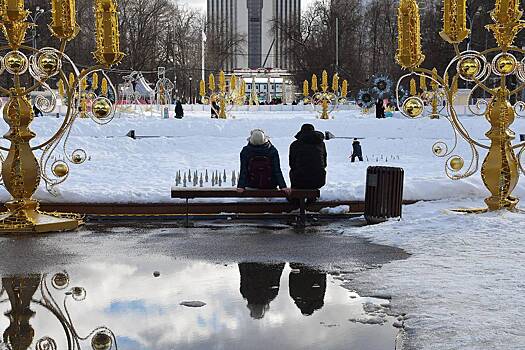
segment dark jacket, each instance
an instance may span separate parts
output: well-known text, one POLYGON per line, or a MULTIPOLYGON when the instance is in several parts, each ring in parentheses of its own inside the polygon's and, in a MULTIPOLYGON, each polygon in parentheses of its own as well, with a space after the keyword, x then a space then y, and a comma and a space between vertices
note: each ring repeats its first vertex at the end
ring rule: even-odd
POLYGON ((212 102, 211 107, 211 118, 218 118, 219 109, 219 105, 215 102, 212 102))
POLYGON ((353 151, 352 155, 358 157, 362 157, 362 149, 359 141, 355 140, 352 145, 353 147, 353 151))
POLYGON ((384 101, 377 101, 376 104, 376 118, 384 118, 385 116, 385 108, 383 102, 384 101))
POLYGON ((286 188, 287 186, 282 173, 280 165, 280 160, 278 151, 269 141, 265 145, 256 146, 249 144, 243 148, 240 154, 240 161, 241 165, 237 188, 255 187, 249 183, 248 174, 248 167, 251 159, 256 156, 264 156, 269 158, 272 164, 272 182, 273 186, 281 188, 286 188))
POLYGON ((176 102, 175 111, 175 117, 179 119, 183 118, 184 114, 184 111, 182 105, 180 101, 178 101, 176 102))
POLYGON ((327 154, 324 139, 324 134, 318 131, 301 131, 295 137, 297 140, 292 143, 290 147, 289 157, 290 173, 291 187, 301 189, 318 189, 324 186, 326 181, 327 154))

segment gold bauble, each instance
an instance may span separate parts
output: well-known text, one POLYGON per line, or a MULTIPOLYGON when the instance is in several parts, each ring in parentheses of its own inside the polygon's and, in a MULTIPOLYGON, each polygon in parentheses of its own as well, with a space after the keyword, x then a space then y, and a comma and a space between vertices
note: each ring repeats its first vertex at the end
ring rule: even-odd
POLYGON ((517 64, 516 59, 512 56, 508 54, 503 54, 498 57, 495 62, 495 68, 498 73, 503 75, 507 75, 513 73, 516 68, 517 64))
POLYGON ((44 72, 49 75, 56 73, 59 65, 59 61, 57 57, 54 55, 49 53, 45 53, 41 55, 40 55, 38 59, 38 67, 44 72))
POLYGON ((24 72, 27 66, 27 59, 24 55, 19 52, 15 51, 12 51, 6 55, 4 59, 5 65, 8 70, 9 71, 14 74, 19 74, 24 72))
POLYGON ((69 173, 69 169, 66 163, 58 163, 54 165, 52 171, 55 176, 60 177, 64 177, 69 173))
POLYGON ((433 153, 436 155, 441 155, 443 150, 443 148, 441 146, 437 145, 433 147, 433 153))
POLYGON ((83 157, 79 154, 74 154, 72 158, 72 159, 75 164, 79 164, 83 162, 84 161, 84 157, 83 157))
POLYGON ((92 107, 92 111, 95 117, 100 118, 105 118, 109 116, 111 112, 111 105, 109 101, 105 98, 98 98, 93 102, 92 107))
POLYGON ((111 349, 113 341, 111 336, 105 332, 101 331, 94 335, 92 339, 91 343, 93 350, 107 350, 111 349))
POLYGON ((424 110, 424 106, 422 101, 418 98, 414 97, 411 97, 407 99, 403 105, 403 109, 406 115, 407 115, 412 118, 414 118, 418 117, 422 114, 424 110))
POLYGON ((464 160, 460 157, 456 157, 458 156, 454 157, 450 160, 450 167, 455 171, 459 171, 463 168, 464 164, 464 160))
POLYGON ((458 70, 460 75, 465 78, 470 79, 474 78, 479 73, 481 68, 479 60, 475 58, 471 57, 468 57, 461 60, 458 66, 458 70))
POLYGON ((55 274, 52 279, 52 284, 54 288, 59 289, 63 289, 67 287, 69 283, 69 278, 67 274, 62 272, 55 274))

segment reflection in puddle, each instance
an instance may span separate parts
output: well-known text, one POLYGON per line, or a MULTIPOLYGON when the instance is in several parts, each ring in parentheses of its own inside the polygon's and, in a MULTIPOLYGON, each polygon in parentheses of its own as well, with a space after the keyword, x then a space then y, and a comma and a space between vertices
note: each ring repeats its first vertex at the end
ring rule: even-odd
POLYGON ((209 349, 361 349, 391 349, 397 332, 392 325, 393 318, 382 315, 382 326, 351 322, 364 315, 363 305, 374 304, 385 308, 385 301, 359 297, 342 287, 332 276, 308 266, 294 263, 246 263, 219 265, 198 261, 177 261, 154 257, 154 261, 142 262, 138 265, 100 263, 67 266, 67 270, 77 284, 86 288, 77 290, 68 286, 69 278, 65 273, 51 278, 49 292, 45 276, 2 277, 2 286, 5 292, 0 309, 8 318, 0 320, 0 329, 6 329, 0 348, 15 350, 35 349, 39 339, 53 339, 53 346, 40 348, 41 350, 70 349, 91 349, 93 340, 101 341, 112 335, 110 328, 116 336, 108 346, 95 349, 122 349, 126 350, 209 349), (76 341, 77 334, 90 334, 85 344, 76 341), (67 304, 67 301, 81 295, 81 291, 87 293, 77 302, 67 304), (101 323, 108 327, 96 329, 93 334, 89 327, 101 323), (64 297, 69 309, 59 308, 64 297), (155 278, 151 272, 161 270, 160 277, 155 278), (74 326, 72 320, 79 320, 74 326), (47 312, 51 308, 56 311, 47 312))
MULTIPOLYGON (((13 276, 3 277, 0 292, 0 304, 8 306, 4 314, 9 320, 9 324, 3 333, 0 349, 13 350, 26 350, 32 348, 39 350, 57 350, 57 339, 50 334, 44 335, 34 329, 31 323, 32 319, 36 318, 37 312, 33 311, 32 307, 37 307, 47 311, 47 318, 54 317, 57 331, 63 330, 62 336, 67 344, 67 349, 74 350, 80 350, 82 341, 90 341, 92 349, 101 350, 111 350, 116 343, 113 333, 107 327, 100 327, 90 332, 88 336, 82 338, 77 332, 68 311, 68 301, 72 299, 76 301, 83 301, 86 295, 85 289, 81 287, 73 287, 62 294, 63 300, 58 303, 48 286, 47 275, 32 274, 27 276, 13 276)), ((51 280, 51 285, 55 292, 65 290, 69 285, 69 277, 64 271, 53 276, 51 280)))

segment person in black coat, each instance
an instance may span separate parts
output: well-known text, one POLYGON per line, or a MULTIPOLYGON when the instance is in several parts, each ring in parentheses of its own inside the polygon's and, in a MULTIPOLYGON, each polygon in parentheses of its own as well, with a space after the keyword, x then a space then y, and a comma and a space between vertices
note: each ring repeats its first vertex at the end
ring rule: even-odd
POLYGON ((352 163, 355 162, 356 157, 357 159, 358 157, 359 161, 363 161, 363 157, 362 150, 360 143, 357 138, 355 138, 352 145, 353 149, 353 152, 351 156, 351 161, 352 163))
POLYGON ((216 102, 217 101, 213 101, 211 105, 211 118, 216 119, 218 119, 218 115, 220 107, 219 106, 216 102))
POLYGON ((42 111, 35 105, 37 104, 33 104, 33 108, 34 116, 37 117, 42 117, 43 115, 42 111))
POLYGON ((381 119, 381 118, 385 118, 385 109, 384 104, 382 100, 378 99, 376 103, 376 118, 381 119))
POLYGON ((175 107, 175 118, 180 119, 182 119, 184 116, 184 112, 183 107, 180 101, 177 101, 175 107))
POLYGON ((290 172, 291 188, 304 189, 321 189, 326 183, 327 154, 324 139, 324 134, 315 130, 314 126, 310 124, 304 124, 299 133, 295 136, 296 140, 290 146, 289 158, 290 172))
POLYGON ((265 189, 274 189, 278 187, 286 192, 289 192, 281 170, 278 150, 273 146, 263 131, 259 129, 251 130, 251 134, 248 140, 248 145, 243 148, 240 154, 240 171, 237 188, 241 193, 245 188, 265 189))
POLYGON ((294 263, 290 263, 291 271, 289 277, 289 294, 303 315, 308 316, 312 315, 316 310, 320 310, 324 305, 324 299, 326 291, 326 274, 303 264, 294 263))

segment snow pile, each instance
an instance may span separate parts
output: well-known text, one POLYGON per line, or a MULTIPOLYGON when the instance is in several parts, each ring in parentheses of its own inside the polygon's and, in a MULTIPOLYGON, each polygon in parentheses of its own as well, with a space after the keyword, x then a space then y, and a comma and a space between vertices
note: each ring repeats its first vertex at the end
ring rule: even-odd
POLYGON ((458 214, 448 210, 452 207, 471 207, 480 206, 481 202, 477 200, 457 202, 445 201, 420 203, 406 207, 402 222, 388 222, 380 225, 347 229, 343 229, 344 234, 365 236, 377 243, 397 246, 413 254, 408 260, 391 262, 379 269, 371 270, 352 276, 351 287, 372 294, 392 294, 391 308, 396 315, 405 312, 409 315, 403 321, 408 333, 409 349, 469 350, 490 349, 525 349, 525 329, 521 326, 525 308, 523 297, 525 289, 525 269, 522 263, 525 258, 525 244, 523 240, 523 213, 500 212, 477 215, 458 214))
MULTIPOLYGON (((447 120, 410 120, 400 117, 378 120, 371 115, 364 115, 357 111, 343 111, 336 113, 334 120, 318 120, 313 112, 235 112, 235 119, 223 120, 211 120, 207 112, 188 112, 183 120, 168 119, 147 115, 143 116, 129 115, 116 118, 110 125, 100 126, 89 120, 78 120, 72 130, 68 148, 69 152, 77 148, 84 148, 92 158, 81 166, 71 165, 71 177, 60 187, 58 197, 51 196, 41 187, 36 196, 46 201, 63 202, 118 202, 123 203, 174 202, 170 198, 170 190, 178 170, 216 170, 230 174, 239 167, 239 152, 244 145, 251 129, 258 128, 265 129, 280 152, 282 168, 286 178, 288 173, 288 148, 303 123, 313 123, 318 130, 331 132, 337 136, 364 137, 362 144, 366 162, 352 164, 349 159, 352 140, 338 139, 327 141, 328 159, 328 171, 327 184, 322 190, 322 200, 364 200, 366 167, 383 165, 405 168, 405 200, 431 200, 457 198, 483 198, 488 196, 479 175, 463 181, 453 182, 447 178, 444 172, 444 159, 435 158, 432 152, 432 145, 439 140, 448 141, 449 145, 453 145, 453 132, 447 120), (130 130, 135 130, 137 136, 162 136, 134 140, 125 136, 130 130)), ((56 130, 63 119, 47 116, 35 120, 31 127, 39 136, 34 143, 42 141, 56 130)), ((463 117, 464 122, 473 137, 486 140, 484 134, 488 129, 488 124, 483 118, 463 117)), ((525 133, 525 119, 518 119, 512 128, 518 133, 525 133)), ((457 153, 470 159, 466 143, 461 143, 457 153)), ((515 194, 525 196, 525 185, 520 184, 515 194)), ((0 193, 0 200, 5 201, 9 196, 5 190, 0 193)), ((2 125, 0 132, 7 132, 7 125, 2 125)), ((1 145, 8 146, 7 142, 3 140, 1 145)))

